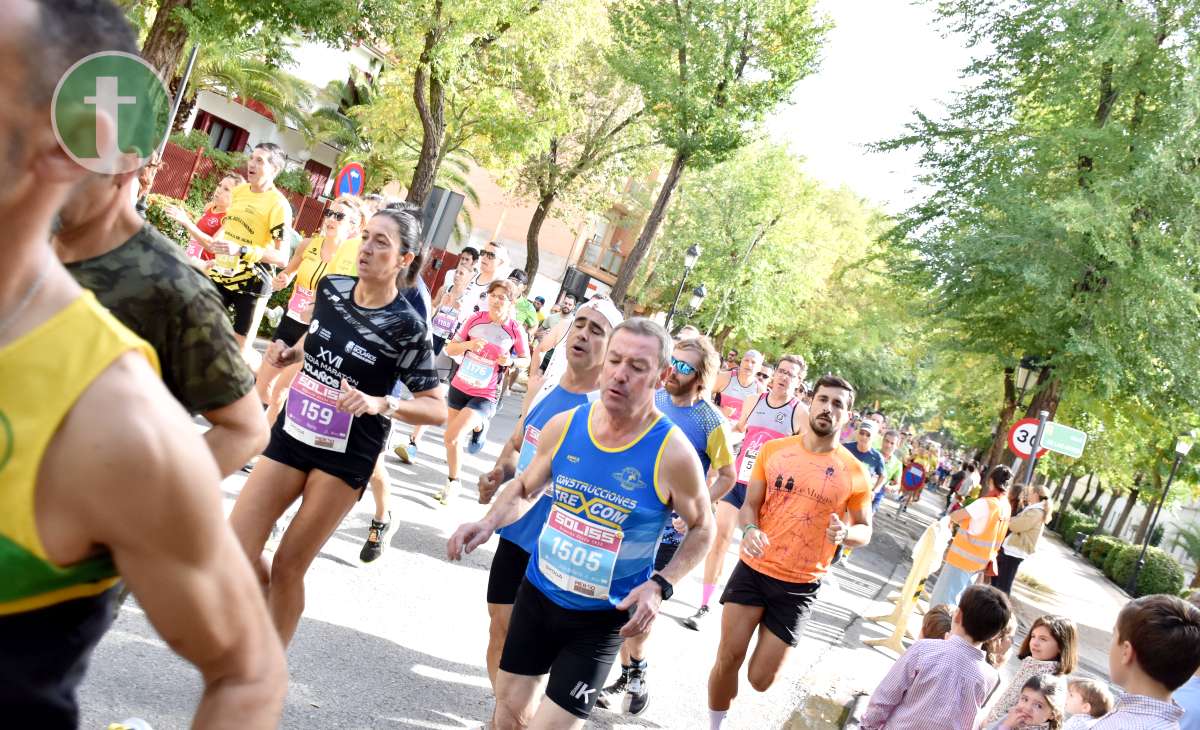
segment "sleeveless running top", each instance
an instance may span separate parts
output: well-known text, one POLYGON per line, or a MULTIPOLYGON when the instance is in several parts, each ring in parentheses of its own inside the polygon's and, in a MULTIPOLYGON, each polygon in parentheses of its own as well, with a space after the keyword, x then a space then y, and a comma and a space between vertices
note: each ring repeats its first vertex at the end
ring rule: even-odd
POLYGON ((763 443, 774 439, 794 435, 792 430, 794 413, 800 400, 794 398, 778 408, 769 406, 767 394, 763 394, 756 402, 746 421, 746 429, 736 461, 737 484, 748 485, 754 464, 763 443))
POLYGON ((293 284, 293 292, 287 304, 287 316, 297 321, 304 322, 303 313, 313 302, 317 285, 326 274, 333 273, 331 266, 336 262, 337 254, 341 247, 336 249, 328 261, 323 258, 322 251, 324 244, 324 236, 316 235, 311 238, 303 251, 301 260, 293 284))
MULTIPOLYGON (((540 433, 550 419, 559 414, 594 401, 599 395, 598 390, 587 393, 573 393, 559 385, 529 410, 524 423, 524 432, 516 470, 518 474, 524 471, 531 462, 539 445, 540 433)), ((497 534, 517 545, 528 553, 532 553, 553 501, 548 490, 518 521, 501 529, 497 534)), ((547 444, 547 448, 557 448, 558 444, 547 444)))
POLYGON ((0 378, 21 387, 0 388, 0 546, 0 648, 0 705, 9 717, 20 717, 29 727, 76 727, 78 712, 74 694, 90 654, 111 621, 110 589, 117 583, 117 570, 107 553, 63 568, 53 563, 47 555, 37 529, 34 508, 38 474, 45 452, 66 416, 93 381, 125 352, 138 351, 158 371, 158 360, 153 350, 99 305, 91 291, 84 291, 78 298, 31 331, 0 350, 0 378))
POLYGON ((735 423, 740 419, 744 403, 752 400, 760 394, 756 380, 753 376, 749 386, 743 386, 738 379, 738 373, 736 369, 731 372, 730 381, 720 393, 720 408, 726 417, 735 423))
POLYGON ((525 578, 557 605, 572 610, 610 610, 650 576, 661 532, 669 516, 668 494, 659 487, 658 466, 668 438, 675 427, 661 415, 644 433, 622 448, 601 447, 593 436, 591 422, 596 403, 572 409, 562 440, 553 454, 551 485, 553 504, 531 555, 525 578))

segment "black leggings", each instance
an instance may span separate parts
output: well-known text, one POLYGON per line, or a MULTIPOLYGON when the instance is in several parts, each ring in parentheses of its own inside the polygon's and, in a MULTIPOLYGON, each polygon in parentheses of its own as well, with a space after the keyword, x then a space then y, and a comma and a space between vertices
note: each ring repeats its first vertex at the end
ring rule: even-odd
POLYGON ((1024 558, 1008 556, 1002 548, 997 557, 997 574, 992 578, 991 585, 1007 594, 1011 594, 1012 586, 1024 558))

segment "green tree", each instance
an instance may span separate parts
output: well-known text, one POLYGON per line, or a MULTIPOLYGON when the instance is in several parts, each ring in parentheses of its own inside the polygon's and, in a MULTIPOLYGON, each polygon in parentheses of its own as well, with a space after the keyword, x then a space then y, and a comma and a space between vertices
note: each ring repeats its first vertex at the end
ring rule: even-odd
POLYGON ((553 121, 548 141, 525 161, 517 173, 517 192, 536 203, 526 234, 526 274, 532 282, 539 268, 539 236, 543 224, 557 206, 567 211, 594 210, 602 208, 615 195, 617 184, 626 179, 644 158, 650 143, 649 130, 643 122, 644 110, 638 92, 616 77, 603 58, 599 45, 588 45, 574 54, 574 62, 557 68, 557 73, 537 76, 533 83, 541 87, 539 95, 561 106, 553 121))
POLYGON ((817 52, 826 27, 815 18, 810 0, 627 0, 610 8, 615 43, 609 58, 619 74, 640 89, 658 141, 674 153, 667 175, 635 245, 622 267, 611 293, 616 301, 623 301, 657 233, 685 167, 702 169, 722 160, 750 140, 750 130, 769 111, 788 98, 796 83, 815 68, 817 52))
MULTIPOLYGON (((1026 414, 1055 410, 1071 382, 1098 397, 1141 397, 1150 405, 1193 401, 1200 393, 1200 352, 1181 336, 1200 313, 1191 262, 1200 256, 1200 242, 1192 233, 1200 223, 1195 201, 1200 194, 1195 151, 1197 145, 1195 56, 1200 29, 1197 5, 1179 1, 1116 3, 1088 0, 1066 4, 1042 0, 966 2, 958 0, 937 5, 944 22, 964 34, 982 55, 965 71, 978 82, 954 99, 944 120, 919 114, 906 135, 881 144, 882 149, 913 148, 921 151, 929 197, 908 211, 892 234, 894 270, 932 296, 926 317, 948 320, 957 350, 990 356, 1009 366, 1025 353, 1041 355, 1047 365, 1026 414)), ((1015 404, 1006 396, 996 440, 1006 435, 1015 404)))
POLYGON ((128 0, 124 4, 135 22, 146 29, 142 50, 143 57, 165 78, 173 78, 181 64, 188 40, 231 39, 253 32, 281 38, 296 35, 341 46, 379 32, 379 21, 391 18, 387 10, 390 0, 364 0, 352 3, 339 0, 240 0, 236 3, 225 0, 128 0))

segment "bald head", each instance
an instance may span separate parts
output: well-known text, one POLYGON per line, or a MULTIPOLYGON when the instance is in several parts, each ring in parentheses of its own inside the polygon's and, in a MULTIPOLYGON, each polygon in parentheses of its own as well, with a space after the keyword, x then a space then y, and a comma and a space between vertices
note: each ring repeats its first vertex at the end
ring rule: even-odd
POLYGON ((110 0, 5 0, 5 5, 32 6, 33 17, 23 19, 21 39, 23 66, 27 69, 26 88, 32 102, 39 106, 49 103, 60 78, 78 60, 101 51, 117 51, 138 55, 136 34, 119 8, 110 0))

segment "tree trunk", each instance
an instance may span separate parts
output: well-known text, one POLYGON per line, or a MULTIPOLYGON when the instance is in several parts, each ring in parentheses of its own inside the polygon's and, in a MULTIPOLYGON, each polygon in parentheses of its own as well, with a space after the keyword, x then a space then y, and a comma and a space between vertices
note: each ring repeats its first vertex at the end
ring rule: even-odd
POLYGON ((148 32, 141 50, 143 58, 156 70, 162 79, 170 79, 174 77, 185 50, 188 38, 187 30, 179 20, 173 17, 176 9, 190 9, 193 0, 160 0, 153 24, 148 32))
POLYGON ((1146 503, 1144 513, 1132 543, 1140 545, 1146 538, 1149 527, 1154 510, 1154 500, 1146 503))
POLYGON ((1100 530, 1103 531, 1105 526, 1116 503, 1119 496, 1118 492, 1114 489, 1110 491, 1110 497, 1100 520, 1100 530))
POLYGON ((1069 482, 1062 499, 1058 516, 1055 520, 1055 526, 1060 521, 1062 516, 1069 507, 1071 498, 1077 483, 1083 477, 1077 476, 1071 476, 1069 482))
POLYGON ((688 153, 676 152, 667 176, 640 234, 635 244, 623 264, 610 295, 613 301, 619 305, 623 305, 627 312, 632 309, 632 304, 625 301, 628 290, 641 264, 653 242, 689 157, 688 153))
POLYGON ((1017 407, 1013 368, 1005 368, 1003 372, 1003 405, 999 414, 998 425, 991 444, 981 466, 988 469, 999 464, 1007 447, 1008 433, 1011 427, 1015 411, 1017 407))
POLYGON ((1144 474, 1140 473, 1136 475, 1134 484, 1126 498, 1127 500, 1120 515, 1112 533, 1116 537, 1120 538, 1126 524, 1140 493, 1140 486, 1144 478, 1144 474))
POLYGON ((413 98, 422 126, 422 141, 420 153, 406 197, 407 201, 422 207, 434 185, 442 153, 445 131, 444 102, 444 88, 437 72, 432 55, 436 42, 435 32, 431 30, 426 33, 424 50, 414 72, 413 98))
POLYGON ((1052 497, 1055 504, 1062 505, 1060 498, 1070 479, 1069 475, 1062 479, 1054 491, 1052 497))
POLYGON ((1103 493, 1103 484, 1101 479, 1097 479, 1097 489, 1089 504, 1089 512, 1094 513, 1094 512, 1098 506, 1099 501, 1103 493))
POLYGON ((726 325, 720 332, 716 339, 714 346, 719 352, 724 352, 725 346, 725 342, 734 329, 733 325, 726 325))
POLYGON ((526 240, 527 250, 527 258, 525 268, 529 286, 532 287, 539 267, 539 240, 540 230, 556 198, 553 193, 547 193, 539 200, 527 230, 526 240))

